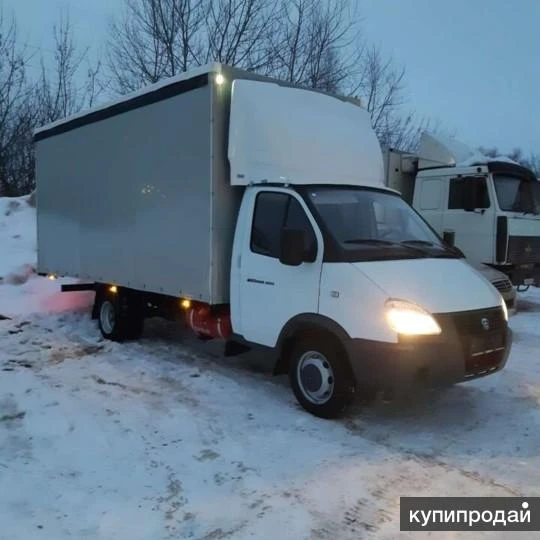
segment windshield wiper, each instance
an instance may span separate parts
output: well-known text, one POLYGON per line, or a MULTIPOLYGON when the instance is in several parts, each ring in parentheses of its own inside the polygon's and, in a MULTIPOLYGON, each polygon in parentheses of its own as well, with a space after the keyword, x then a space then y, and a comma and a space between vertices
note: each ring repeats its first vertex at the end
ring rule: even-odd
POLYGON ((368 238, 358 238, 356 239, 348 239, 343 241, 343 243, 348 244, 371 244, 392 245, 399 245, 394 242, 380 239, 368 238))
POLYGON ((401 242, 401 244, 409 245, 414 244, 412 245, 427 246, 432 247, 441 250, 441 253, 435 255, 430 255, 436 258, 459 258, 459 255, 453 249, 440 244, 428 241, 412 239, 413 240, 406 240, 401 242))
POLYGON ((417 245, 423 245, 430 246, 443 247, 433 242, 422 240, 410 239, 412 240, 406 240, 401 242, 401 244, 405 244, 406 245, 410 244, 417 245))
POLYGON ((408 245, 402 243, 394 242, 386 240, 370 238, 358 238, 356 239, 350 239, 342 241, 345 244, 359 244, 388 246, 393 247, 406 248, 419 254, 426 256, 428 255, 424 250, 408 245))

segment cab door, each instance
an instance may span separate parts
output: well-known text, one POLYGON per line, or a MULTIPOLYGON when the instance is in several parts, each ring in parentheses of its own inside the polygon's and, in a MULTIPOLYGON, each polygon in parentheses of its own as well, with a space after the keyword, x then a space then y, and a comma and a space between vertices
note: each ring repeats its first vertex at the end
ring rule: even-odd
POLYGON ((487 180, 484 176, 460 176, 449 178, 447 203, 443 218, 443 233, 455 233, 455 245, 461 249, 469 259, 480 262, 491 262, 493 258, 495 222, 495 208, 492 195, 489 190, 487 180), (466 210, 467 202, 467 184, 476 185, 475 208, 471 210, 466 210))
POLYGON ((322 235, 303 201, 297 193, 281 188, 257 188, 244 195, 249 198, 243 202, 251 210, 243 215, 248 225, 235 253, 237 267, 232 278, 236 279, 237 305, 232 307, 233 325, 236 331, 248 341, 268 346, 274 346, 284 325, 295 315, 318 312, 320 278, 322 266, 322 235), (305 231, 305 247, 306 261, 297 266, 288 266, 279 261, 281 235, 284 228, 299 229, 305 231))

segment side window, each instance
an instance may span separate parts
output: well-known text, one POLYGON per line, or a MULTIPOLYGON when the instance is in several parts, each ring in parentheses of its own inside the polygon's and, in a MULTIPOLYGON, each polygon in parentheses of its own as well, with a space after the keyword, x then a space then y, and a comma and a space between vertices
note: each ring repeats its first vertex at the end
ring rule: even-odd
POLYGON ((280 241, 280 237, 286 214, 289 196, 283 193, 262 192, 257 195, 255 206, 255 211, 252 226, 250 245, 251 251, 255 253, 275 258, 279 258, 280 241))
POLYGON ((317 251, 316 237, 310 222, 303 208, 296 199, 284 193, 270 192, 262 192, 257 195, 251 233, 250 246, 251 252, 275 258, 279 257, 281 234, 284 228, 305 230, 306 234, 306 244, 305 248, 311 262, 315 260, 317 251))
POLYGON ((306 234, 306 238, 305 251, 308 256, 308 261, 312 262, 315 260, 317 252, 317 246, 316 237, 311 224, 304 210, 298 201, 294 197, 289 197, 289 203, 285 225, 286 228, 303 230, 306 234))
MULTIPOLYGON (((450 181, 448 209, 465 209, 465 183, 466 177, 460 177, 458 178, 452 178, 450 181)), ((486 182, 484 178, 473 177, 477 187, 476 196, 477 208, 489 208, 490 206, 489 196, 486 182)))

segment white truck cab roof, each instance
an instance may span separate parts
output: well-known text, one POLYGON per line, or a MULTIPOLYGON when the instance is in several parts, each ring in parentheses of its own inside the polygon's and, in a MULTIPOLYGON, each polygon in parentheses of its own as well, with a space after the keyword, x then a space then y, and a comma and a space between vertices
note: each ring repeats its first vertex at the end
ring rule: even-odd
POLYGON ((310 184, 343 185, 385 188, 382 152, 367 111, 356 104, 318 92, 284 86, 274 83, 238 79, 233 82, 228 156, 231 166, 231 184, 236 185, 246 185, 250 183, 287 183, 295 185, 310 184))

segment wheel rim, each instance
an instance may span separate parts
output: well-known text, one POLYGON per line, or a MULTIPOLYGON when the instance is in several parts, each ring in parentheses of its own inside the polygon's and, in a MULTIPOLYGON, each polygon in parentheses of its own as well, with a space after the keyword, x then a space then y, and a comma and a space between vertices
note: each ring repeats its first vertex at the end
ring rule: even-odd
POLYGON ((329 401, 333 394, 334 388, 334 376, 332 368, 326 357, 321 353, 314 351, 308 351, 302 355, 298 363, 297 372, 297 380, 301 391, 307 400, 315 404, 323 404, 329 401))
POLYGON ((115 309, 113 304, 109 300, 105 300, 102 304, 100 311, 100 318, 101 326, 103 330, 106 334, 110 334, 113 332, 115 324, 115 309))

